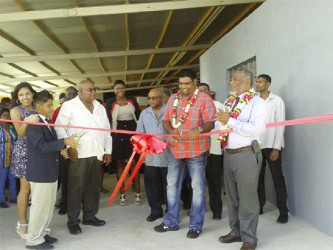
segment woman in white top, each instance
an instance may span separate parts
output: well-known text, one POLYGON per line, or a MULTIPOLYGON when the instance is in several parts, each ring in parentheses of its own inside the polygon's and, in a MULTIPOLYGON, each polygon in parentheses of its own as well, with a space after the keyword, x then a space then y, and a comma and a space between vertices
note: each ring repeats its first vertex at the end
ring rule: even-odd
MULTIPOLYGON (((117 80, 114 85, 115 98, 111 98, 106 101, 106 109, 112 129, 122 130, 135 131, 140 112, 139 106, 135 98, 131 97, 127 97, 125 94, 126 90, 125 91, 126 85, 122 80, 117 80)), ((132 135, 117 133, 112 134, 113 140, 113 147, 112 156, 113 162, 116 162, 117 172, 118 181, 133 151, 133 147, 130 141, 132 135)), ((140 184, 140 173, 138 173, 134 179, 135 193, 135 205, 141 205, 140 184)), ((122 187, 120 191, 120 205, 122 206, 126 205, 126 195, 122 187)), ((132 168, 136 165, 133 163, 132 168)))

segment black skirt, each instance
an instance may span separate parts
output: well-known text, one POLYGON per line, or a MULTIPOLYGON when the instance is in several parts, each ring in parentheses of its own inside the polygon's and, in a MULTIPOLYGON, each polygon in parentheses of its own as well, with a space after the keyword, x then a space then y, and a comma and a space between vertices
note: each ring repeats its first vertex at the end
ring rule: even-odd
MULTIPOLYGON (((112 155, 112 160, 128 160, 131 156, 133 151, 133 147, 130 141, 131 136, 133 135, 131 134, 112 133, 113 142, 112 155)), ((117 130, 137 131, 136 130, 136 124, 135 120, 131 120, 127 121, 117 121, 117 130)))

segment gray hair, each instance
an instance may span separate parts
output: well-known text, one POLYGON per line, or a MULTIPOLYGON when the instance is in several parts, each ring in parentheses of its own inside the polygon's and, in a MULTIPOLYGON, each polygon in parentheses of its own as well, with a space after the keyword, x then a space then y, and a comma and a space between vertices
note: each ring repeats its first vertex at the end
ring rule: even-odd
POLYGON ((245 76, 245 78, 249 79, 251 83, 251 87, 253 84, 253 74, 254 76, 253 72, 248 69, 244 67, 240 67, 234 70, 236 71, 233 72, 238 71, 243 72, 245 76))
POLYGON ((164 96, 170 97, 172 93, 171 90, 165 87, 160 87, 159 89, 161 90, 164 96))

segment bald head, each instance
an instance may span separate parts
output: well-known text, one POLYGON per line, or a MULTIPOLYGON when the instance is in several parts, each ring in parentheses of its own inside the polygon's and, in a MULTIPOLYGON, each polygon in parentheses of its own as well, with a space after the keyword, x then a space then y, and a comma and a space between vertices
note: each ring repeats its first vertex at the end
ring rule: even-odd
POLYGON ((148 97, 150 93, 154 94, 163 95, 163 91, 159 88, 154 88, 150 90, 148 95, 148 97))
POLYGON ((92 103, 92 102, 96 97, 96 90, 95 85, 92 81, 88 80, 84 80, 80 82, 78 86, 79 92, 79 97, 82 102, 87 103, 92 103))
POLYGON ((154 109, 158 109, 162 107, 163 101, 163 93, 161 89, 159 88, 153 88, 155 89, 151 89, 148 94, 148 100, 149 106, 153 108, 154 109))
POLYGON ((94 85, 94 83, 92 81, 88 80, 82 80, 78 85, 78 87, 79 91, 87 85, 94 85))

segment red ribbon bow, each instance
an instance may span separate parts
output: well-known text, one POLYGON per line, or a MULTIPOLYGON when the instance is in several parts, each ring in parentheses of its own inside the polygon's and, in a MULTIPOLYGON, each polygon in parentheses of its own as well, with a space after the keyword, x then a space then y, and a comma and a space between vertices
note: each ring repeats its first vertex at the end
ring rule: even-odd
POLYGON ((133 162, 134 157, 136 153, 141 155, 129 179, 124 188, 126 191, 130 186, 133 180, 140 168, 146 157, 147 153, 151 154, 156 153, 154 154, 159 154, 163 152, 167 147, 167 143, 151 135, 141 134, 139 135, 133 135, 131 138, 131 142, 133 146, 133 152, 116 186, 107 204, 111 205, 114 200, 119 192, 120 188, 124 182, 127 175, 133 162))

